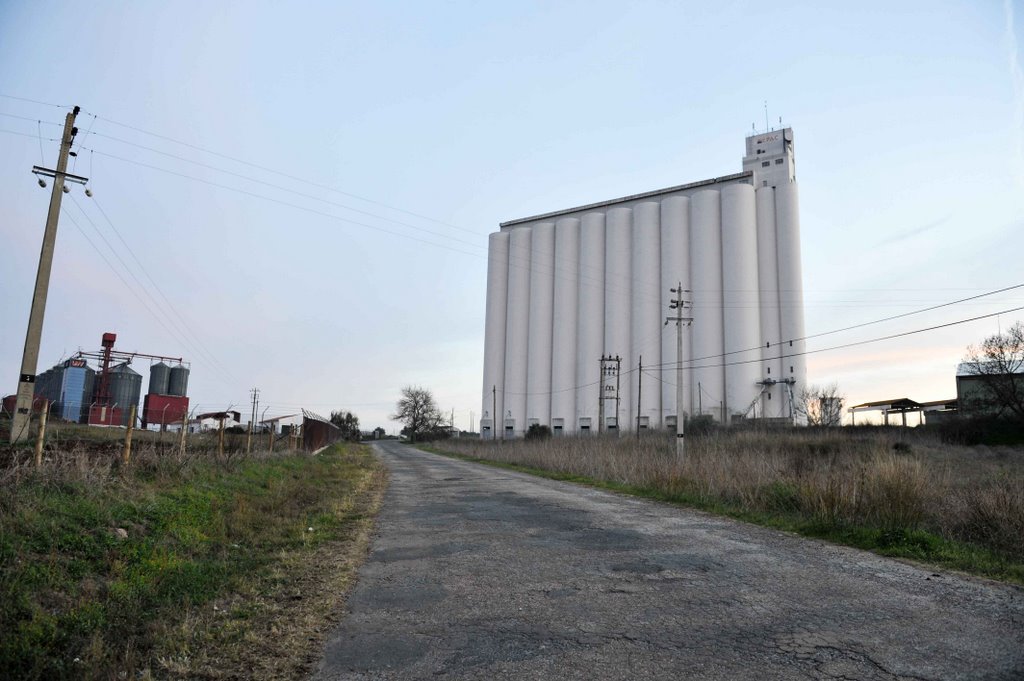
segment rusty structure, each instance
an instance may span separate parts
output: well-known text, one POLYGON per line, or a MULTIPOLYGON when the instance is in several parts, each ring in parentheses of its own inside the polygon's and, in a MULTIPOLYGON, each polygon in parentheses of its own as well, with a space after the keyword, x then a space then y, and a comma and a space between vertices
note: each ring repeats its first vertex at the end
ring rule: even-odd
POLYGON ((302 436, 302 448, 306 451, 313 452, 323 447, 342 439, 342 431, 328 419, 306 409, 302 409, 303 421, 301 430, 302 436))

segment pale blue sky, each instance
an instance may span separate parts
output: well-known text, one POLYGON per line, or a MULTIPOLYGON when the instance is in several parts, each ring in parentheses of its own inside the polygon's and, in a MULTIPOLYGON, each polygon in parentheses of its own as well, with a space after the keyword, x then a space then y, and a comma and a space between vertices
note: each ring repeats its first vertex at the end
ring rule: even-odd
MULTIPOLYGON (((249 387, 260 386, 271 413, 350 408, 370 427, 385 424, 401 385, 428 386, 464 428, 480 406, 487 235, 503 220, 739 171, 745 133, 768 112, 794 128, 801 201, 807 329, 812 334, 1024 282, 1024 80, 1021 71, 1024 6, 993 2, 856 3, 312 3, 0 2, 0 90, 3 94, 82 108, 80 143, 77 171, 91 176, 97 204, 76 189, 64 207, 118 270, 122 269, 74 201, 113 244, 119 243, 98 209, 103 209, 175 307, 166 326, 189 322, 185 338, 168 332, 117 277, 68 218, 62 218, 39 370, 81 347, 93 349, 104 331, 116 331, 121 349, 185 356, 193 361, 192 398, 210 409, 246 404, 249 387), (301 182, 126 128, 115 121, 309 181, 301 182), (261 184, 118 141, 123 140, 275 185, 261 184), (330 191, 325 186, 418 214, 410 215, 330 191), (246 194, 138 165, 129 160, 241 190, 246 194)), ((0 97, 0 129, 30 135, 0 134, 0 274, 0 374, 15 388, 48 192, 38 189, 28 169, 41 161, 36 120, 47 138, 59 136, 61 109, 0 97)), ((837 382, 852 402, 903 396, 926 400, 954 396, 953 370, 967 345, 1024 316, 1019 313, 905 339, 809 357, 812 382, 837 382)), ((814 349, 1024 305, 1019 292, 809 342, 814 349)), ((57 143, 43 142, 44 161, 53 164, 57 143)))

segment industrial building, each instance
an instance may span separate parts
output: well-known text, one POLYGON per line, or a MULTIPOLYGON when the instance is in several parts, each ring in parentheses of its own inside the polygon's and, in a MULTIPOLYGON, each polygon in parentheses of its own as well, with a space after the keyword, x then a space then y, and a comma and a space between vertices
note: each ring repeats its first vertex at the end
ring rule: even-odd
POLYGON ((564 434, 612 429, 674 428, 676 420, 676 328, 665 324, 673 289, 680 283, 692 305, 687 312, 693 323, 684 332, 684 415, 709 415, 720 423, 753 418, 794 419, 793 396, 806 386, 804 327, 798 200, 792 129, 786 128, 747 137, 742 172, 502 223, 489 238, 489 254, 481 430, 482 437, 519 437, 534 423, 564 434))
POLYGON ((39 375, 36 380, 35 395, 43 398, 50 403, 49 415, 66 421, 79 422, 87 412, 94 385, 96 372, 82 359, 67 359, 39 375))
POLYGON ((101 341, 102 349, 95 352, 79 351, 70 359, 39 375, 35 382, 35 398, 48 401, 50 417, 93 425, 127 426, 134 406, 142 426, 157 425, 164 429, 168 424, 178 424, 187 416, 189 402, 187 392, 190 369, 181 358, 114 350, 116 334, 104 333, 101 341), (142 412, 138 412, 142 386, 142 375, 131 367, 131 363, 139 358, 157 360, 150 368, 149 390, 145 397, 142 412), (95 360, 99 367, 98 372, 88 365, 88 359, 95 360))

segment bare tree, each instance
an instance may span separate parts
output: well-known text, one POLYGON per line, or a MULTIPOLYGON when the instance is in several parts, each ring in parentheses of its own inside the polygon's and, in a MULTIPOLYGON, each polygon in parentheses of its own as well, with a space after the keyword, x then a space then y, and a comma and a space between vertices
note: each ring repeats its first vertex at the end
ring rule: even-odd
POLYGON ((845 398, 840 392, 836 383, 823 386, 816 386, 812 385, 802 390, 794 406, 798 415, 805 417, 808 426, 840 426, 845 398))
POLYGON ((968 411, 985 412, 998 416, 1011 416, 1024 421, 1024 323, 1018 321, 1006 331, 986 338, 979 347, 969 346, 960 371, 967 375, 977 377, 978 388, 965 391, 961 398, 965 403, 961 408, 968 411))
POLYGON ((404 424, 410 440, 414 442, 423 435, 432 433, 438 429, 442 422, 443 417, 430 391, 420 387, 407 386, 402 389, 402 395, 397 404, 396 412, 391 418, 404 424))

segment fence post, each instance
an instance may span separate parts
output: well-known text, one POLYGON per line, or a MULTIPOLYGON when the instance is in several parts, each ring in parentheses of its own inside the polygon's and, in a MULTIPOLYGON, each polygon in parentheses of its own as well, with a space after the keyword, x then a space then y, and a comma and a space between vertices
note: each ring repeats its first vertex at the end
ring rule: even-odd
POLYGON ((40 419, 37 439, 35 445, 35 461, 37 468, 42 466, 42 454, 45 441, 45 436, 48 414, 50 403, 47 399, 43 403, 43 408, 40 414, 40 419))
POLYGON ((224 424, 225 418, 223 417, 219 419, 218 440, 218 454, 222 459, 224 452, 224 424))
POLYGON ((179 443, 179 456, 184 456, 185 452, 188 417, 187 408, 183 413, 182 420, 182 424, 179 443))
POLYGON ((268 448, 269 452, 273 452, 274 436, 273 426, 272 425, 268 431, 268 448))
POLYGON ((136 415, 136 405, 131 405, 129 413, 129 419, 125 436, 123 455, 123 463, 126 465, 130 463, 131 455, 131 449, 132 437, 136 415))

